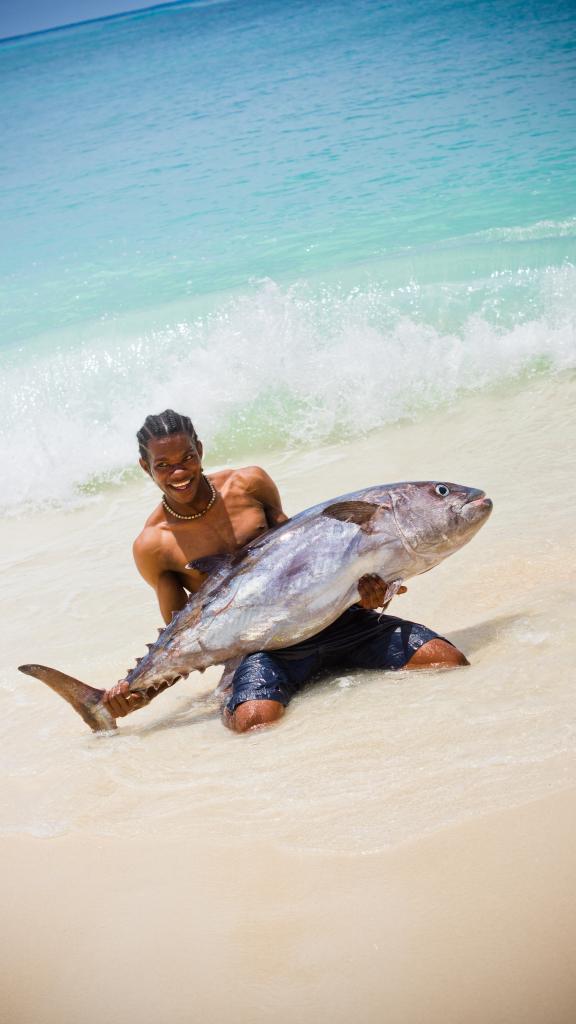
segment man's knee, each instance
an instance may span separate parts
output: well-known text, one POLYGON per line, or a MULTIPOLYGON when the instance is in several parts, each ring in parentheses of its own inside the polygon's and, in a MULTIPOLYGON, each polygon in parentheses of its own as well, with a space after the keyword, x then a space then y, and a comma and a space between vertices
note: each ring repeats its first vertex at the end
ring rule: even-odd
POLYGON ((242 733, 272 725, 284 715, 285 707, 279 702, 271 700, 248 700, 237 706, 233 714, 225 708, 223 716, 224 724, 233 731, 242 733))
POLYGON ((469 665, 468 661, 462 652, 447 641, 440 638, 434 638, 425 643, 414 653, 405 666, 407 669, 418 668, 450 668, 469 665))

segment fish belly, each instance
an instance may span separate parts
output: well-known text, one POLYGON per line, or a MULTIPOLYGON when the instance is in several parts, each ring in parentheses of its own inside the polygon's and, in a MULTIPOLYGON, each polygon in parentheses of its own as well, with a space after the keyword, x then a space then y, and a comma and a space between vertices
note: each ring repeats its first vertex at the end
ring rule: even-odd
POLYGON ((377 571, 381 561, 375 551, 359 555, 358 550, 348 550, 337 562, 333 552, 315 551, 311 544, 305 561, 299 556, 298 572, 289 572, 286 565, 280 568, 272 562, 269 572, 256 573, 237 587, 236 592, 220 602, 220 609, 208 614, 197 635, 201 647, 214 663, 263 649, 277 649, 292 645, 315 635, 338 618, 344 611, 358 600, 358 580, 363 574, 377 571))

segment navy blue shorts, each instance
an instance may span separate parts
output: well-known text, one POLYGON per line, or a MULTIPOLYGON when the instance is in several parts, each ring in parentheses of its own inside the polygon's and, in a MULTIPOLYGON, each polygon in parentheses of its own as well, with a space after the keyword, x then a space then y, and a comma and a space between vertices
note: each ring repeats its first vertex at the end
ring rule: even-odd
POLYGON ((294 695, 314 676, 323 670, 353 668, 398 670, 403 668, 420 646, 440 636, 425 626, 392 616, 382 614, 354 605, 328 627, 313 637, 287 648, 266 652, 258 652, 245 657, 236 670, 232 679, 232 693, 225 707, 232 713, 242 703, 251 700, 275 700, 286 707, 294 695))

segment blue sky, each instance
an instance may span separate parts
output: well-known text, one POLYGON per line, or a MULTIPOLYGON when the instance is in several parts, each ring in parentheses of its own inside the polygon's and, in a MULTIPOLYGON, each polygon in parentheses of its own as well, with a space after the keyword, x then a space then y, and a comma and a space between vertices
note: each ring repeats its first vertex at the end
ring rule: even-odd
POLYGON ((0 0, 0 38, 29 33, 85 20, 161 5, 174 0, 0 0))

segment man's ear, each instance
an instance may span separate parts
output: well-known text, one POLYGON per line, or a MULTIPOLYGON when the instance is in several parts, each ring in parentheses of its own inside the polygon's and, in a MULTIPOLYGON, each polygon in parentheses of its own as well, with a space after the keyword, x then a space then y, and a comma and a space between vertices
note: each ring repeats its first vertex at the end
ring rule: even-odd
POLYGON ((201 441, 197 440, 196 439, 195 446, 199 456, 201 460, 203 456, 203 445, 201 441))
POLYGON ((147 462, 144 458, 140 457, 139 462, 140 465, 145 472, 151 477, 151 473, 150 468, 147 462))

